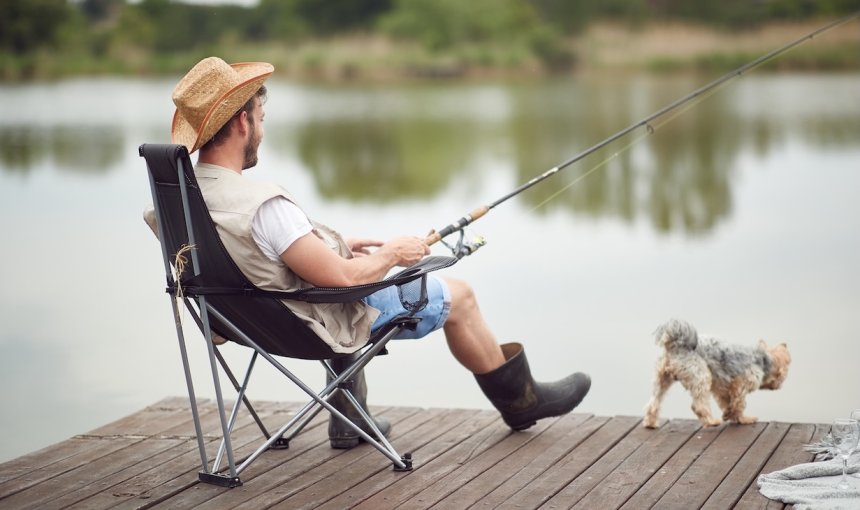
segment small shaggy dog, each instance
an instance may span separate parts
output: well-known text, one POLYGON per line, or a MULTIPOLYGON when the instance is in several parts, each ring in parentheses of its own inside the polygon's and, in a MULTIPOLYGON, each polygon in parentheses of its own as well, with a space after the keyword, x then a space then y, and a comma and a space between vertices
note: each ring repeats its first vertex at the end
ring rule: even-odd
POLYGON ((724 344, 715 338, 699 337, 695 329, 687 322, 672 320, 659 327, 655 333, 656 341, 663 351, 657 363, 652 397, 645 410, 643 425, 649 428, 657 427, 659 408, 666 391, 677 379, 693 398, 692 409, 704 427, 720 425, 720 420, 712 417, 708 396, 713 395, 723 412, 722 420, 746 424, 755 423, 758 418, 744 415, 747 394, 757 389, 779 389, 786 377, 791 359, 785 343, 769 347, 762 339, 755 348, 724 344))

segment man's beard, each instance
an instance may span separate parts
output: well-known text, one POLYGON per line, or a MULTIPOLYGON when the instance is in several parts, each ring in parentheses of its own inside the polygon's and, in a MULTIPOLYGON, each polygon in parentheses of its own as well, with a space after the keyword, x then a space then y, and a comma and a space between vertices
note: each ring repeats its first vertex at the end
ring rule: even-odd
POLYGON ((257 151, 261 140, 257 138, 256 128, 254 124, 250 123, 249 125, 250 135, 249 139, 244 148, 244 155, 243 170, 254 167, 258 161, 258 156, 257 151))

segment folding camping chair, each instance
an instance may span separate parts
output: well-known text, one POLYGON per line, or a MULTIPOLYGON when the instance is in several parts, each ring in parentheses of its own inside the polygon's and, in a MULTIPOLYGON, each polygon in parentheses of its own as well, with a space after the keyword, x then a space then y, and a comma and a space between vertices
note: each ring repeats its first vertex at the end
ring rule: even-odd
POLYGON ((143 144, 138 153, 146 160, 167 282, 167 291, 170 295, 202 466, 198 476, 201 481, 228 487, 241 486, 240 473, 266 450, 288 447, 289 441, 323 408, 341 420, 393 462, 394 471, 406 471, 412 468, 411 454, 399 455, 356 400, 350 389, 352 377, 376 355, 386 353, 386 343, 404 328, 414 328, 419 319, 413 316, 426 305, 426 273, 453 265, 457 259, 450 257, 427 257, 420 263, 377 283, 345 288, 313 288, 290 292, 265 291, 252 285, 226 252, 207 209, 196 180, 186 147, 179 145, 143 144), (398 286, 401 301, 410 313, 396 319, 373 335, 351 365, 338 375, 327 360, 345 355, 335 353, 280 300, 291 299, 322 303, 354 301, 390 285, 398 286), (182 325, 177 319, 181 299, 205 338, 221 429, 221 440, 214 460, 208 460, 182 325), (247 398, 246 391, 257 357, 263 358, 312 398, 281 427, 270 434, 247 398), (262 444, 241 462, 235 458, 231 435, 240 407, 243 403, 263 434, 262 444), (282 364, 275 356, 320 361, 333 380, 320 391, 315 392, 282 364), (212 339, 216 334, 252 349, 251 359, 240 384, 212 339), (377 440, 327 402, 339 390, 362 416, 365 426, 374 432, 377 440), (237 397, 228 416, 225 407, 218 364, 230 380, 237 397), (226 468, 222 466, 226 454, 226 468))

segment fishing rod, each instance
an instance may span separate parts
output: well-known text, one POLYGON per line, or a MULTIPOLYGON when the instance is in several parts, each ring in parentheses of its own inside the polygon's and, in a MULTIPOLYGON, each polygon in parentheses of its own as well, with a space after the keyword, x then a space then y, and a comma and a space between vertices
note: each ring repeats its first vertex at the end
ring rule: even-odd
POLYGON ((494 208, 557 173, 567 167, 643 126, 647 128, 647 134, 653 134, 655 130, 651 123, 661 117, 713 89, 733 79, 740 77, 747 71, 762 64, 815 37, 860 16, 860 10, 809 33, 746 64, 720 77, 682 97, 633 124, 526 182, 505 195, 488 204, 479 206, 456 221, 437 231, 431 231, 424 240, 426 244, 431 245, 440 241, 451 249, 454 255, 458 258, 471 254, 486 243, 482 237, 469 241, 464 240, 464 228, 485 215, 494 208), (442 239, 455 232, 461 233, 456 246, 449 245, 442 239))

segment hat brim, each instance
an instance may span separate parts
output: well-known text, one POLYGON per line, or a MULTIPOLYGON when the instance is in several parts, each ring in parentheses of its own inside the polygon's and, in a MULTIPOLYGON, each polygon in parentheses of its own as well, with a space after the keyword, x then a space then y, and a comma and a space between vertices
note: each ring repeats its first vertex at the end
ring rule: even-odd
POLYGON ((239 74, 239 83, 221 96, 210 108, 199 126, 192 125, 177 109, 174 113, 171 130, 171 143, 184 145, 188 148, 189 153, 193 153, 212 138, 242 107, 246 102, 254 96, 274 70, 272 64, 260 62, 229 64, 239 74))

